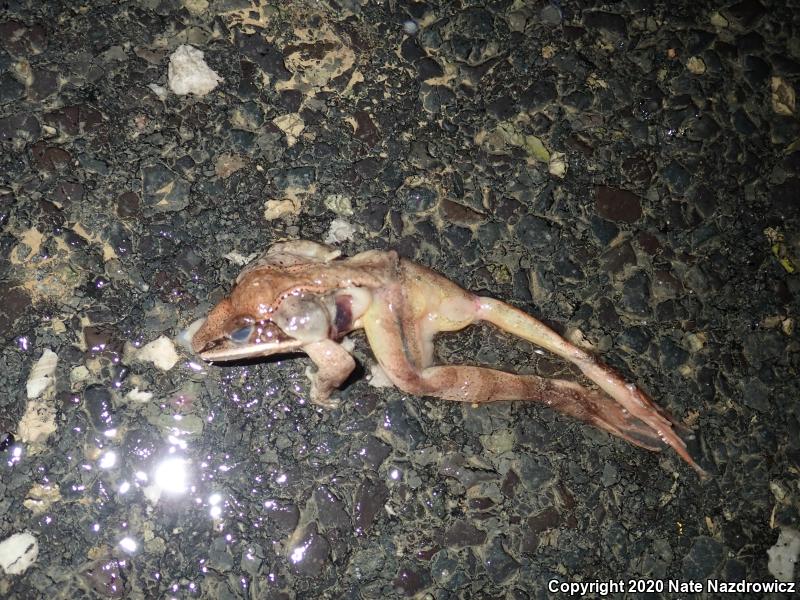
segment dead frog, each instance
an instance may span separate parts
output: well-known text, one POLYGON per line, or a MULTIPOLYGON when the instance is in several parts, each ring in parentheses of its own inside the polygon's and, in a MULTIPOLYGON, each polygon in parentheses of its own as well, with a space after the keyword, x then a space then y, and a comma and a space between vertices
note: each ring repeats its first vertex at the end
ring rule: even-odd
POLYGON ((478 404, 506 400, 533 400, 605 430, 636 445, 654 451, 670 446, 703 478, 707 474, 692 458, 683 439, 692 435, 635 385, 626 383, 620 375, 531 316, 499 300, 476 296, 427 268, 401 258, 393 251, 366 251, 349 258, 339 258, 339 251, 308 240, 276 243, 241 272, 229 297, 220 302, 193 336, 192 347, 205 361, 222 362, 299 351, 306 353, 318 368, 311 374, 311 401, 328 409, 338 404, 330 394, 347 379, 355 366, 354 358, 338 343, 348 332, 363 328, 378 363, 397 387, 408 393, 478 404), (603 391, 589 389, 570 381, 514 374, 478 366, 434 366, 434 336, 439 332, 460 330, 481 319, 537 345, 573 363, 603 391))

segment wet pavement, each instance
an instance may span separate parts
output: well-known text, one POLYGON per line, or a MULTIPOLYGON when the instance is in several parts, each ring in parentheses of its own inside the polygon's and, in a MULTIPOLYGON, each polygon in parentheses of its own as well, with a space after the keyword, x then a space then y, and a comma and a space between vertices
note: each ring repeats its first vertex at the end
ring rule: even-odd
MULTIPOLYGON (((800 78, 800 18, 781 1, 617 3, 598 11, 574 2, 478 2, 183 0, 84 3, 10 0, 0 6, 0 541, 28 532, 16 561, 0 570, 0 598, 545 598, 562 583, 629 581, 658 597, 700 597, 668 591, 667 582, 707 582, 797 580, 800 449, 797 316, 800 291, 800 125, 794 97, 800 78), (308 403, 307 358, 203 366, 174 340, 227 292, 241 266, 275 240, 299 238, 332 242, 349 254, 368 249, 393 249, 480 293, 507 300, 597 353, 698 433, 696 456, 714 476, 704 483, 672 452, 650 453, 536 406, 509 402, 474 409, 367 383, 373 360, 363 335, 353 336, 360 373, 343 392, 341 408, 329 412, 308 403), (198 49, 219 80, 203 96, 174 94, 168 82, 169 58, 182 44, 198 49)), ((525 343, 481 326, 438 340, 439 359, 573 379, 576 372, 525 343)))

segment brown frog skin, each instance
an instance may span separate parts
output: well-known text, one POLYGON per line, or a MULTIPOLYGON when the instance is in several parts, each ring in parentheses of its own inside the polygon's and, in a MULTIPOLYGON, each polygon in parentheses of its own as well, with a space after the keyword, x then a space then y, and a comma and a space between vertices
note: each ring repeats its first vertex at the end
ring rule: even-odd
POLYGON ((657 405, 644 392, 585 351, 572 344, 533 317, 499 300, 476 296, 429 269, 400 257, 393 251, 366 251, 349 258, 339 258, 339 252, 321 244, 300 240, 274 244, 238 276, 232 292, 213 309, 192 339, 192 349, 208 362, 221 362, 302 351, 309 356, 318 369, 310 374, 312 403, 331 409, 339 403, 330 394, 344 382, 356 366, 353 358, 338 342, 351 331, 363 328, 375 357, 393 384, 408 393, 476 404, 506 400, 539 401, 552 408, 600 428, 641 447, 655 451, 671 446, 702 478, 708 476, 689 454, 684 439, 691 439, 692 433, 657 405), (460 330, 477 321, 485 321, 541 347, 575 364, 600 390, 589 389, 570 381, 515 374, 478 366, 434 365, 433 337, 440 332, 460 330))

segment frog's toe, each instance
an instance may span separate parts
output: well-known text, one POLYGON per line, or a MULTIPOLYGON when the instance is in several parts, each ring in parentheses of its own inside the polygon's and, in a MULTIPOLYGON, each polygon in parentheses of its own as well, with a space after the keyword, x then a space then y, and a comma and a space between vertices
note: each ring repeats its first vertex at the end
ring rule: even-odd
POLYGON ((313 404, 329 410, 337 409, 341 403, 340 399, 321 392, 315 385, 312 385, 310 393, 310 399, 313 404))

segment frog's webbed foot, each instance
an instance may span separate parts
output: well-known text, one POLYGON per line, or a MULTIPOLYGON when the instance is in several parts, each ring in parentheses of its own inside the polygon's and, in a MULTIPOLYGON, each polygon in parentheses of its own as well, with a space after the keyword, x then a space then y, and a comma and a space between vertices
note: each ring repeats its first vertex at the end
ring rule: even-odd
POLYGON ((310 399, 312 403, 327 409, 336 409, 340 403, 339 399, 331 397, 332 392, 344 382, 355 368, 355 360, 340 344, 332 340, 323 340, 304 345, 303 350, 317 366, 316 371, 309 367, 305 371, 311 382, 310 399))
POLYGON ((528 340, 571 362, 580 368, 584 375, 600 387, 608 397, 599 405, 594 397, 597 393, 587 394, 588 389, 575 396, 572 408, 565 402, 559 410, 569 414, 583 410, 579 405, 603 407, 604 418, 613 429, 596 423, 605 429, 638 445, 648 448, 650 441, 643 444, 636 441, 646 432, 645 439, 658 440, 657 447, 670 446, 703 478, 708 477, 707 473, 697 464, 688 451, 685 439, 693 437, 688 429, 677 422, 636 386, 628 383, 614 370, 560 336, 535 318, 503 302, 488 298, 479 298, 478 316, 508 332, 528 340))

